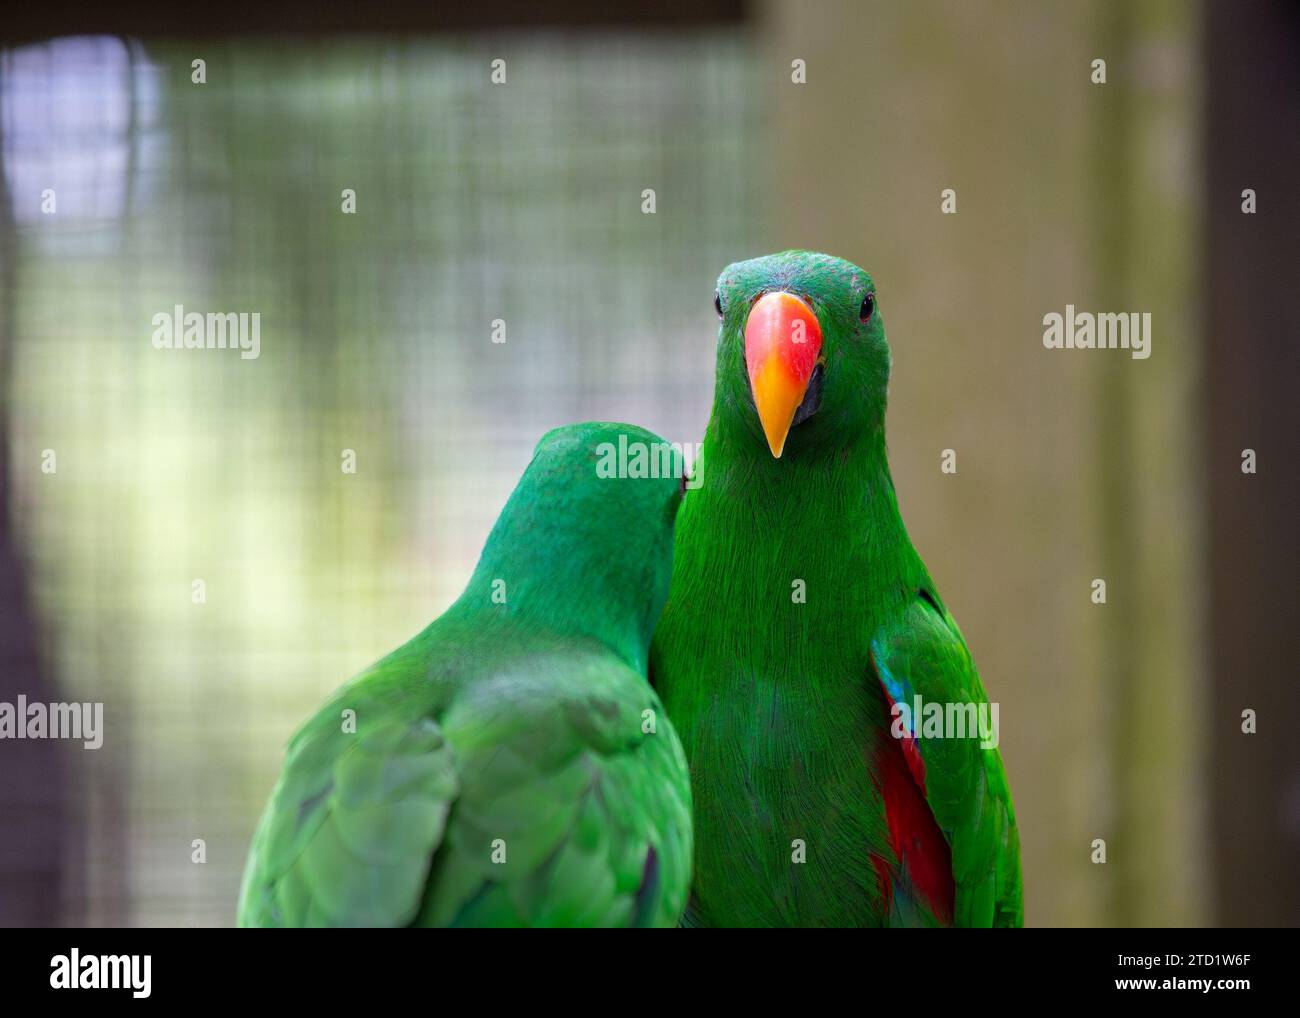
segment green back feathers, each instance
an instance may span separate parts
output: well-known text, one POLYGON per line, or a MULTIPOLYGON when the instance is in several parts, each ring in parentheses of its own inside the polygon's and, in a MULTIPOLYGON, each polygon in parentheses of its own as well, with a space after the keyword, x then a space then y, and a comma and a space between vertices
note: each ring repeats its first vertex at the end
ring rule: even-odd
POLYGON ((238 916, 241 925, 494 925, 673 925, 685 906, 692 852, 689 779, 681 746, 644 674, 647 646, 669 582, 674 515, 681 498, 680 474, 647 477, 597 470, 607 443, 660 443, 656 435, 625 425, 585 423, 546 434, 492 532, 464 596, 423 632, 343 688, 298 732, 250 850, 238 916))

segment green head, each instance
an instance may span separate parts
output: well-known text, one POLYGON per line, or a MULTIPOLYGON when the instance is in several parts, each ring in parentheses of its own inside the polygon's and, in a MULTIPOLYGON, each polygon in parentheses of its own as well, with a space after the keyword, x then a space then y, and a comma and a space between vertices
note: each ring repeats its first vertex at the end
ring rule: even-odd
POLYGON ((825 447, 849 444, 864 435, 883 430, 891 356, 871 276, 850 262, 820 253, 794 250, 729 265, 719 277, 716 302, 722 321, 719 336, 713 424, 734 446, 750 440, 755 450, 769 452, 773 457, 807 455, 825 447))
POLYGON ((554 631, 591 636, 614 648, 626 660, 643 670, 650 637, 668 593, 671 574, 674 520, 684 492, 682 455, 657 435, 634 425, 592 422, 559 427, 541 437, 532 460, 493 527, 474 575, 461 600, 461 606, 539 625, 554 631))

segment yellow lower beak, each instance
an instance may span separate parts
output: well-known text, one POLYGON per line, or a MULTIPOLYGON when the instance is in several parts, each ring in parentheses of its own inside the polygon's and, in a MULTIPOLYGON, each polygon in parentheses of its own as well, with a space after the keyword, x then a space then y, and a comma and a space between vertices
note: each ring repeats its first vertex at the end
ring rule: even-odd
POLYGON ((758 415, 773 457, 780 458, 796 412, 806 393, 807 381, 801 383, 790 375, 777 356, 769 356, 751 378, 751 387, 758 415))

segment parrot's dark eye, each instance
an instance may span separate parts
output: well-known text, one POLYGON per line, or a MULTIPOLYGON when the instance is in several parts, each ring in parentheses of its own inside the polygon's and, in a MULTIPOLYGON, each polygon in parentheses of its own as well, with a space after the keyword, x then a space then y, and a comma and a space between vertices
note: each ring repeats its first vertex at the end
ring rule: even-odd
POLYGON ((715 309, 719 317, 723 317, 723 311, 720 291, 715 291, 715 298, 714 303, 715 309))
POLYGON ((869 321, 874 311, 875 305, 875 299, 874 294, 867 294, 862 302, 860 310, 860 320, 864 323, 869 321))

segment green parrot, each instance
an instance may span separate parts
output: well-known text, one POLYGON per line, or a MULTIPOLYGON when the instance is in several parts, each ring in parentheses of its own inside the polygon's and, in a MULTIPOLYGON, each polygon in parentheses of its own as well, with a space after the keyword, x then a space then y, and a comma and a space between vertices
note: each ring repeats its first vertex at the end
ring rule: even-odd
POLYGON ((692 486, 677 523, 672 588, 652 644, 650 676, 685 746, 692 776, 696 854, 687 925, 1019 926, 1023 923, 1018 837, 1008 782, 997 746, 996 721, 961 633, 904 529, 887 460, 884 424, 891 358, 872 278, 850 262, 813 252, 791 251, 730 265, 720 277, 714 304, 721 318, 713 407, 692 486))
POLYGON ((298 731, 250 848, 237 917, 242 926, 673 926, 685 910, 692 855, 689 779, 682 747, 646 678, 649 642, 670 583, 673 523, 685 489, 680 463, 646 477, 599 470, 621 438, 655 451, 663 440, 629 424, 588 423, 549 431, 502 512, 463 595, 425 630, 346 685, 298 731))

